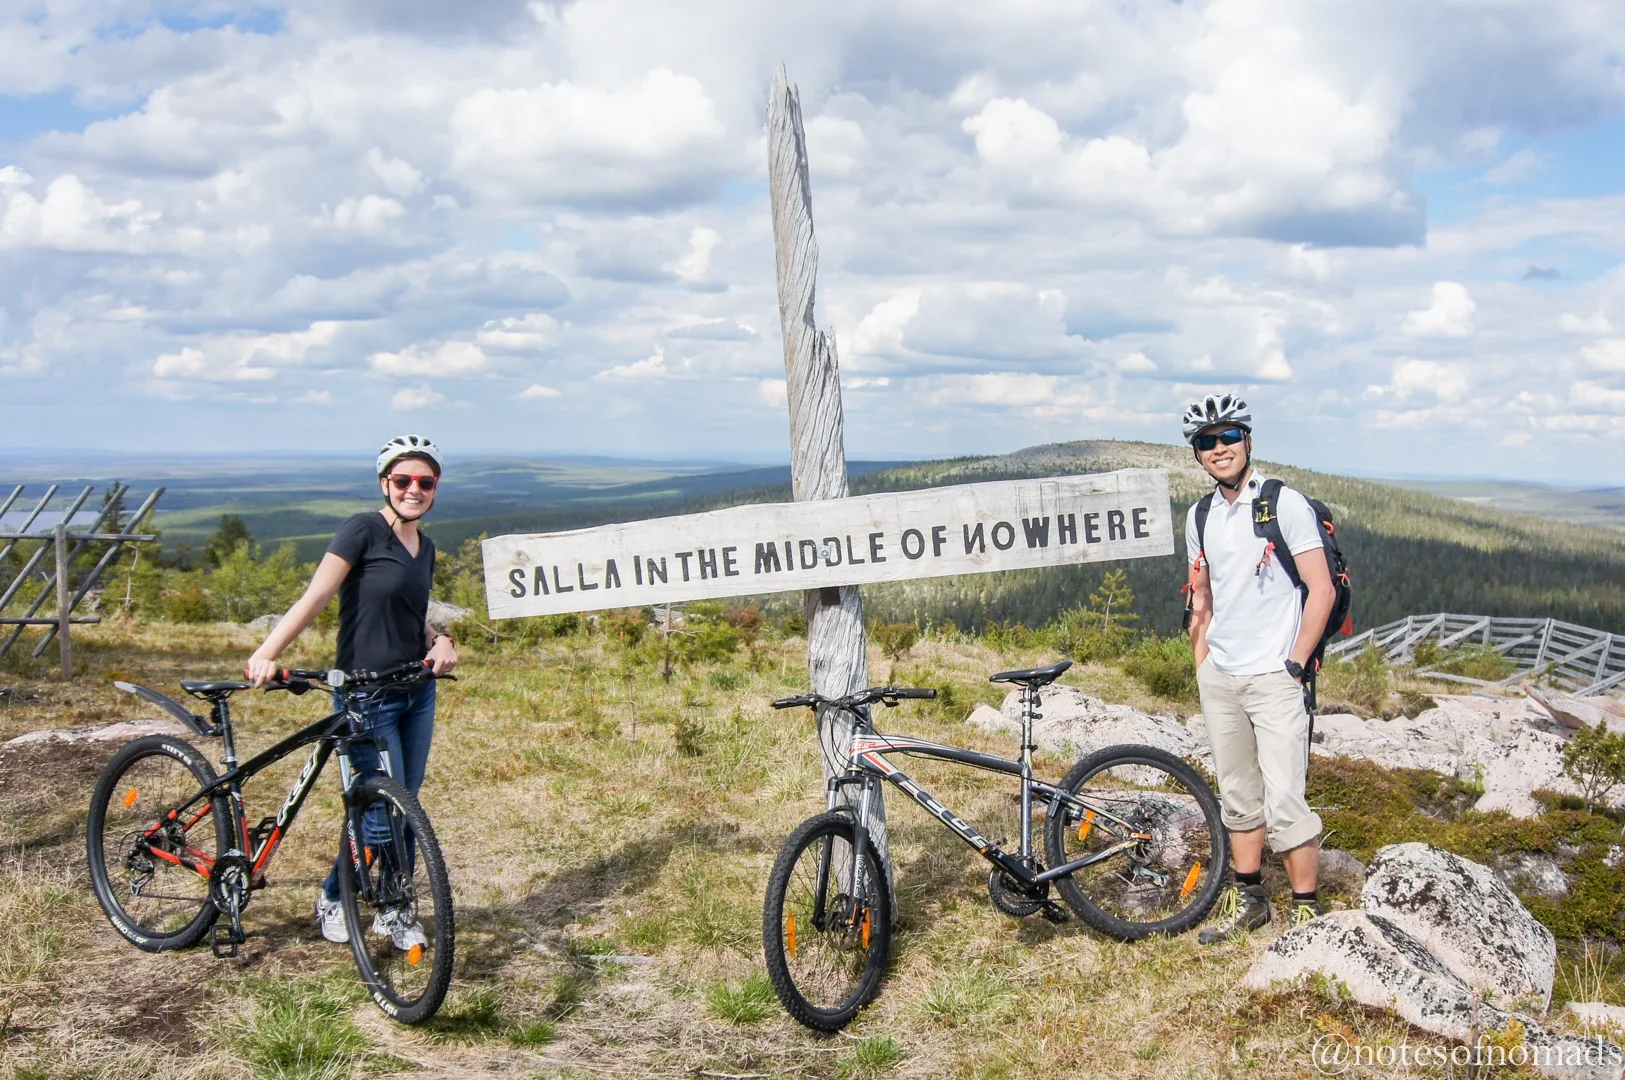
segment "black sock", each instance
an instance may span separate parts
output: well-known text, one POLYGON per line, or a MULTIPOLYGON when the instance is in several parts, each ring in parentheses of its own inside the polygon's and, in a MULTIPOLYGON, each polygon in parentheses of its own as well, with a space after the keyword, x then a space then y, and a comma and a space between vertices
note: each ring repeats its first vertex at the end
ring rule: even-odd
POLYGON ((1299 892, 1294 890, 1292 895, 1295 903, 1313 904, 1318 902, 1318 890, 1312 890, 1308 892, 1299 892))
POLYGON ((1249 872, 1244 872, 1236 871, 1234 875, 1235 881, 1238 886, 1254 886, 1261 885, 1262 881, 1262 869, 1249 872))

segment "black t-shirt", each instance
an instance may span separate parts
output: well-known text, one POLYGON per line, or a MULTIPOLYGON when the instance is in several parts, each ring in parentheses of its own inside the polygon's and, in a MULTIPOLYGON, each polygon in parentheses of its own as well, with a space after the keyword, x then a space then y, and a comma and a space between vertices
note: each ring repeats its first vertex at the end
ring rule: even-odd
POLYGON ((340 613, 336 666, 347 671, 357 669, 381 670, 426 656, 426 616, 436 551, 429 537, 420 532, 418 557, 413 558, 380 513, 373 511, 353 516, 342 525, 326 550, 344 559, 352 567, 339 588, 340 613))

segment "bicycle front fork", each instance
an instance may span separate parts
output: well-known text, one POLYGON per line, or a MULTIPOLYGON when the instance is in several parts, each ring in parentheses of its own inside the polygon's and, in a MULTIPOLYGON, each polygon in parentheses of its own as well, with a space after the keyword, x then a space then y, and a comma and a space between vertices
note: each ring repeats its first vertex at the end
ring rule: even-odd
MULTIPOLYGON (((853 919, 858 918, 865 886, 866 858, 869 841, 868 825, 873 801, 879 781, 872 777, 864 776, 855 780, 861 789, 856 808, 850 875, 850 889, 845 891, 853 919)), ((817 888, 813 917, 814 925, 823 931, 827 923, 827 914, 824 909, 831 874, 839 874, 843 868, 833 865, 833 837, 827 837, 821 846, 817 874, 817 888)), ((843 784, 842 780, 832 779, 828 787, 828 810, 835 810, 839 789, 843 784)))

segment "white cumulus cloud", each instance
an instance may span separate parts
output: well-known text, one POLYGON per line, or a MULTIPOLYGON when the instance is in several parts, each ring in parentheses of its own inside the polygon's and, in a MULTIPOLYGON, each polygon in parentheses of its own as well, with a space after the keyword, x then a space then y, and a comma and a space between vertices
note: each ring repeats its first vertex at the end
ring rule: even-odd
POLYGON ((452 377, 466 377, 480 373, 487 367, 488 357, 478 344, 467 341, 448 341, 433 347, 415 344, 396 352, 376 352, 369 358, 374 370, 386 375, 410 377, 419 376, 452 377))
POLYGON ((1458 282, 1442 281, 1433 284, 1431 306, 1409 312, 1402 323, 1401 332, 1409 336, 1459 338, 1468 336, 1473 331, 1474 315, 1477 306, 1466 287, 1458 282))

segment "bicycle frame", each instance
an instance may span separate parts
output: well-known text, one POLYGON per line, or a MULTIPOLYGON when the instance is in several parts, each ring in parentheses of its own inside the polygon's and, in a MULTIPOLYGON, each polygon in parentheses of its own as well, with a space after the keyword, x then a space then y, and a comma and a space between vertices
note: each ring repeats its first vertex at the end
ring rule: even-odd
MULTIPOLYGON (((351 799, 353 775, 348 746, 357 739, 375 741, 384 773, 393 775, 387 748, 359 730, 359 715, 346 700, 346 707, 295 732, 238 766, 226 698, 216 700, 214 718, 224 743, 222 762, 228 771, 150 828, 143 839, 154 835, 168 823, 192 814, 182 827, 187 831, 214 808, 215 800, 224 797, 228 802, 234 848, 226 853, 245 856, 250 864, 250 889, 264 888, 266 868, 330 757, 337 753, 341 772, 341 789, 347 833, 354 851, 359 834, 351 799), (250 830, 242 790, 243 782, 310 743, 315 745, 276 815, 250 830)), ((216 858, 188 844, 181 856, 149 845, 143 845, 148 854, 193 871, 210 881, 216 858)))
MULTIPOLYGON (((1130 850, 1152 837, 1134 830, 1129 823, 1106 809, 1033 777, 1031 767, 1033 714, 1039 691, 1024 689, 1021 758, 1013 760, 915 738, 887 736, 875 729, 867 706, 847 709, 860 719, 850 744, 847 770, 828 782, 828 809, 836 809, 841 786, 861 785, 854 840, 852 897, 860 895, 870 810, 877 780, 891 783, 999 869, 1024 886, 1037 887, 1130 850), (906 753, 1018 777, 1021 785, 1021 841, 1018 857, 996 847, 886 758, 892 753, 906 753), (1034 794, 1049 801, 1049 815, 1076 809, 1097 825, 1119 837, 1118 842, 1070 863, 1035 873, 1032 867, 1032 812, 1034 794)), ((820 859, 818 904, 820 908, 828 871, 827 856, 820 859)))

